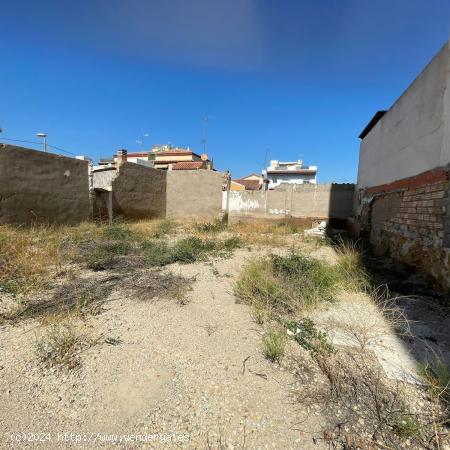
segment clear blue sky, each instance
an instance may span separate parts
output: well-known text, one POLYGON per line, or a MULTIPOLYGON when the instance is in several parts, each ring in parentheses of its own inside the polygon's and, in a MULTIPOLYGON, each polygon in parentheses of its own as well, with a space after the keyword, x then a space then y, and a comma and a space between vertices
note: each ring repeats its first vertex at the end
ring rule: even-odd
POLYGON ((266 149, 270 148, 269 159, 303 159, 305 163, 319 165, 319 182, 355 181, 359 147, 358 135, 376 110, 388 108, 449 38, 450 2, 446 0, 179 0, 42 0, 16 1, 0 0, 1 33, 0 44, 0 125, 4 130, 3 137, 33 140, 35 132, 48 132, 50 143, 78 154, 85 154, 94 158, 109 156, 118 148, 136 150, 140 147, 135 142, 144 131, 150 134, 148 144, 169 142, 201 151, 204 115, 209 114, 208 152, 219 169, 229 169, 235 177, 262 170, 266 149))

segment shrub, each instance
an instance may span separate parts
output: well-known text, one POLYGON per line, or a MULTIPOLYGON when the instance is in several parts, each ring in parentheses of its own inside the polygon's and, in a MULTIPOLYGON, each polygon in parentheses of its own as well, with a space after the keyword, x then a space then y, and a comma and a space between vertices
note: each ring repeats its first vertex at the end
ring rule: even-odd
POLYGON ((311 319, 307 318, 299 321, 290 321, 286 323, 286 326, 290 335, 292 335, 299 345, 310 352, 313 357, 317 356, 318 354, 323 355, 328 355, 335 353, 335 349, 331 342, 330 342, 327 334, 317 329, 314 323, 311 319))
POLYGON ((188 237, 177 242, 173 249, 173 256, 174 260, 184 263, 190 263, 202 258, 208 253, 212 252, 216 249, 216 245, 214 241, 208 240, 202 240, 196 237, 188 237))
POLYGON ((252 305, 256 305, 281 313, 294 313, 303 308, 313 306, 320 302, 333 300, 338 286, 338 280, 335 269, 327 264, 301 255, 297 253, 292 253, 287 256, 272 255, 267 258, 253 260, 245 266, 235 286, 235 293, 239 299, 252 305))
POLYGON ((209 255, 214 253, 218 256, 223 257, 228 256, 236 247, 240 245, 240 241, 236 238, 231 238, 224 241, 205 240, 195 237, 189 237, 177 241, 172 247, 163 241, 149 240, 143 242, 141 246, 144 254, 148 263, 153 266, 162 266, 176 262, 189 263, 204 259, 209 255))
POLYGON ((323 301, 332 301, 336 292, 338 279, 335 269, 330 265, 312 258, 308 258, 298 253, 292 253, 288 256, 272 256, 272 265, 275 275, 287 289, 291 290, 293 295, 300 295, 303 303, 308 306, 314 305, 323 301))
POLYGON ((270 329, 264 337, 263 342, 263 353, 266 358, 273 362, 280 362, 285 353, 285 349, 286 339, 285 335, 274 329, 270 329))
POLYGON ((130 250, 130 245, 124 241, 108 241, 96 243, 93 249, 84 256, 85 261, 88 268, 97 271, 104 270, 110 267, 118 256, 126 255, 130 250))
POLYGON ((130 230, 126 224, 111 224, 113 225, 103 227, 103 231, 102 234, 104 238, 112 240, 125 240, 129 238, 131 234, 130 230))
POLYGON ((244 302, 259 308, 270 309, 278 307, 285 308, 289 308, 290 302, 286 305, 284 303, 286 300, 278 282, 273 273, 269 258, 262 258, 260 259, 255 259, 246 264, 235 285, 234 290, 237 297, 244 302))
POLYGON ((165 241, 151 240, 147 240, 143 242, 141 247, 147 262, 149 265, 159 267, 175 262, 173 254, 170 248, 165 241))

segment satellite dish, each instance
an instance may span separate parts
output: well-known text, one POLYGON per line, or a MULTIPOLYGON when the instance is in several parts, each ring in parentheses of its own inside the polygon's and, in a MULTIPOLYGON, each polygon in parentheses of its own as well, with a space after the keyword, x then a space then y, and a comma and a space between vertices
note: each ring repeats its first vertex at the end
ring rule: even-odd
POLYGON ((204 154, 201 154, 201 160, 203 161, 207 161, 208 159, 208 155, 206 153, 202 153, 204 154))

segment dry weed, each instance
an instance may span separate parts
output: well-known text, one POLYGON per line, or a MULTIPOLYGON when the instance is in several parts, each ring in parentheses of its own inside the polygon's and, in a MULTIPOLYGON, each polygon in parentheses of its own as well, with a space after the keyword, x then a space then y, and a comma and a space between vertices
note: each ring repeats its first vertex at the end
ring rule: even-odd
POLYGON ((317 434, 316 439, 324 440, 335 448, 379 448, 400 449, 404 447, 406 441, 410 442, 408 447, 417 449, 434 448, 434 438, 431 419, 431 411, 423 408, 416 410, 411 409, 411 404, 417 401, 417 393, 412 392, 406 385, 388 380, 375 359, 367 353, 341 350, 335 355, 319 355, 316 359, 320 372, 315 374, 315 382, 303 387, 298 400, 320 410, 327 420, 321 433, 317 434), (316 380, 325 375, 325 383, 316 380), (356 441, 361 445, 355 447, 356 441))
POLYGON ((36 340, 36 350, 39 360, 45 365, 49 367, 56 366, 63 366, 71 369, 79 365, 79 360, 78 355, 87 342, 84 336, 79 333, 73 323, 69 321, 65 321, 48 326, 40 337, 36 340))

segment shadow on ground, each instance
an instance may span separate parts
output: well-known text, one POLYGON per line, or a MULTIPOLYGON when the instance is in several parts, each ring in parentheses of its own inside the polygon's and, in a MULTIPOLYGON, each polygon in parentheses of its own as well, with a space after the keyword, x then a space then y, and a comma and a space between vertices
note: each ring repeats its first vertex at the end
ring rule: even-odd
POLYGON ((410 354, 418 364, 440 360, 450 367, 450 294, 440 290, 427 279, 417 272, 415 268, 406 265, 387 256, 379 256, 374 253, 369 246, 363 244, 361 249, 363 266, 370 276, 374 287, 378 287, 379 291, 391 299, 396 306, 400 307, 409 325, 410 333, 400 336, 410 354))

